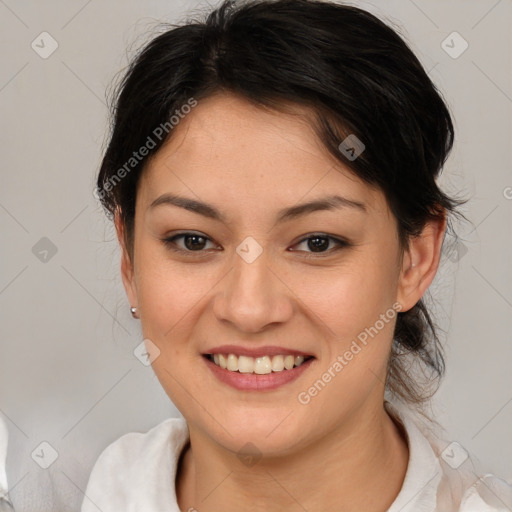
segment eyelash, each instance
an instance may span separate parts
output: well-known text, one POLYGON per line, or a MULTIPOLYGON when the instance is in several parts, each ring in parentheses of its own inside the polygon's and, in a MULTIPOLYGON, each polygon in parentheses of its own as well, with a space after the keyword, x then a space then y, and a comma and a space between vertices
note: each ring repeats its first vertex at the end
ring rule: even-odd
MULTIPOLYGON (((305 253, 301 256, 307 259, 314 258, 320 258, 330 256, 332 253, 351 246, 351 243, 341 239, 322 233, 313 233, 302 239, 294 245, 299 245, 312 239, 319 238, 327 239, 334 242, 338 246, 332 249, 322 252, 292 251, 293 252, 300 252, 305 253)), ((162 241, 166 247, 175 252, 180 253, 185 253, 203 256, 205 256, 205 250, 191 251, 187 249, 183 249, 177 248, 175 242, 177 239, 184 238, 188 236, 196 236, 211 242, 211 239, 204 235, 199 233, 190 232, 186 232, 175 235, 171 237, 162 239, 162 241)))

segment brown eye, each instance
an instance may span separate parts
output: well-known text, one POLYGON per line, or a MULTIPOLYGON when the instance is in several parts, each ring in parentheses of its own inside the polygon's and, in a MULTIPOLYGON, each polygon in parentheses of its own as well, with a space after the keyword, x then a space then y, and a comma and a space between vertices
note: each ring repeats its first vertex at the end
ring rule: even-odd
POLYGON ((325 253, 329 255, 333 252, 341 249, 350 245, 347 241, 341 240, 331 236, 323 234, 314 234, 302 239, 297 245, 305 244, 307 250, 299 250, 299 252, 305 252, 305 257, 311 257, 307 252, 320 254, 320 256, 325 253), (332 243, 334 243, 334 247, 330 248, 332 243))
POLYGON ((165 245, 173 250, 181 252, 203 252, 208 243, 212 243, 213 244, 209 238, 203 235, 195 233, 182 233, 162 240, 165 245), (179 244, 177 240, 183 240, 179 244))
POLYGON ((312 252, 322 252, 327 249, 330 243, 330 239, 327 237, 315 237, 313 238, 308 238, 307 243, 308 249, 311 249, 312 252))

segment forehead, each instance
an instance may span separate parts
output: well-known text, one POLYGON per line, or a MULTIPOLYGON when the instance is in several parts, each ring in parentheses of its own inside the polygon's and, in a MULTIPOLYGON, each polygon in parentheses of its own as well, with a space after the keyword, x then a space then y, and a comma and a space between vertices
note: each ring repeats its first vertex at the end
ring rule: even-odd
POLYGON ((158 194, 179 190, 200 197, 219 200, 224 203, 233 200, 253 201, 255 206, 262 206, 261 201, 265 201, 265 206, 289 204, 321 195, 338 193, 356 200, 365 200, 371 208, 381 211, 386 209, 385 200, 381 192, 365 183, 346 166, 334 158, 321 143, 309 121, 307 108, 295 107, 285 113, 263 109, 233 95, 219 94, 202 101, 175 126, 167 142, 149 162, 142 181, 146 203, 153 201, 158 194))

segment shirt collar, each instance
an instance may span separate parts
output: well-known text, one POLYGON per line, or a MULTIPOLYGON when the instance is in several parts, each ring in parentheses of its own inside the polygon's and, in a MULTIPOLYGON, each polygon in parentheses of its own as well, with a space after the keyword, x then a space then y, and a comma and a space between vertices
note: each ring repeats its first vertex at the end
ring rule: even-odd
POLYGON ((405 432, 409 450, 409 459, 405 477, 401 490, 387 512, 432 512, 436 510, 437 490, 442 477, 442 469, 430 443, 413 419, 410 411, 400 404, 385 401, 385 408, 394 420, 402 425, 405 432))

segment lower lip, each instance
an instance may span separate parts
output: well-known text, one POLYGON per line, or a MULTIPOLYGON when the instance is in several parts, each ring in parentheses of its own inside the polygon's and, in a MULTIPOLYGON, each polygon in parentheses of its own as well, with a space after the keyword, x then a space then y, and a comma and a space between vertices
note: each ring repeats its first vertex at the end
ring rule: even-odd
POLYGON ((206 357, 203 356, 204 361, 215 376, 221 381, 238 390, 249 391, 256 391, 273 390, 278 388, 297 379, 299 376, 309 368, 315 358, 310 358, 299 366, 289 370, 285 370, 262 375, 236 372, 224 369, 217 365, 206 357))

